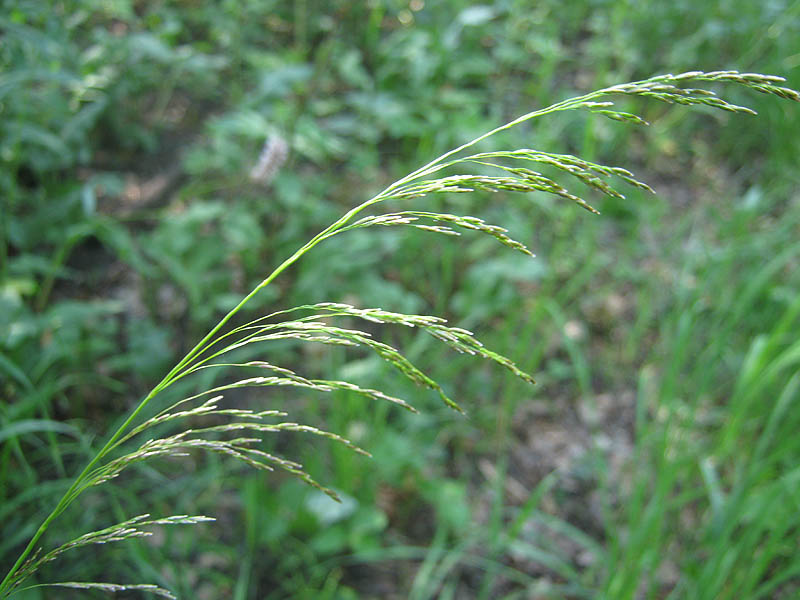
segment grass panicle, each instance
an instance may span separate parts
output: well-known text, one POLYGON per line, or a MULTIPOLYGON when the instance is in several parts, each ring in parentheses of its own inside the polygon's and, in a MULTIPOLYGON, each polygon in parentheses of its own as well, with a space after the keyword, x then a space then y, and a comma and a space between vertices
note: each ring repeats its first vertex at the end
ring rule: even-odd
MULTIPOLYGON (((8 597, 43 564, 72 549, 150 535, 143 527, 207 522, 210 518, 179 516, 149 520, 147 514, 83 536, 44 553, 39 542, 54 520, 87 489, 113 480, 128 466, 159 457, 183 456, 200 451, 219 454, 260 470, 282 469, 335 498, 336 493, 313 480, 300 464, 258 449, 264 435, 286 432, 311 434, 339 443, 360 454, 369 453, 337 434, 296 422, 271 422, 287 415, 279 410, 254 411, 238 408, 220 408, 221 392, 237 388, 290 387, 318 392, 348 391, 413 410, 409 402, 347 381, 311 379, 266 361, 217 361, 238 349, 255 344, 263 345, 267 355, 271 341, 288 340, 365 348, 381 357, 409 380, 438 394, 445 404, 460 412, 464 410, 444 392, 441 386, 413 364, 397 349, 372 337, 369 332, 330 324, 330 318, 360 319, 374 323, 419 328, 456 351, 491 360, 528 382, 534 381, 509 359, 486 348, 468 330, 447 326, 444 320, 433 316, 403 314, 376 308, 364 309, 337 303, 314 304, 280 311, 232 328, 227 326, 255 295, 322 241, 351 230, 375 226, 405 226, 446 235, 459 235, 459 229, 486 234, 513 250, 532 255, 524 244, 507 236, 507 230, 476 217, 411 209, 369 214, 374 206, 387 202, 403 205, 432 194, 471 192, 478 189, 494 192, 543 192, 569 200, 590 211, 597 212, 584 197, 555 179, 561 174, 602 195, 624 200, 624 195, 612 185, 615 180, 652 193, 652 189, 626 169, 598 164, 575 156, 530 149, 495 150, 466 154, 466 150, 505 130, 534 119, 562 111, 583 109, 610 119, 638 125, 648 125, 641 116, 617 108, 614 97, 654 99, 669 104, 707 107, 733 113, 756 114, 752 109, 729 102, 701 84, 736 85, 783 99, 800 102, 800 93, 783 85, 783 77, 733 71, 693 72, 662 75, 635 82, 616 85, 573 98, 528 113, 487 132, 437 158, 395 182, 370 199, 353 208, 288 257, 216 324, 202 340, 152 389, 85 467, 37 530, 0 584, 0 598, 8 597), (242 368, 269 371, 271 375, 249 377, 217 386, 164 407, 156 416, 140 421, 145 409, 162 400, 159 394, 179 380, 209 368, 220 369, 242 368), (127 450, 137 435, 187 423, 185 428, 169 435, 157 436, 127 450), (224 420, 221 424, 195 426, 202 419, 224 420), (272 319, 291 314, 292 319, 273 323, 272 319), (481 172, 443 173, 464 168, 481 172), (535 169, 546 169, 554 173, 553 177, 535 169)), ((158 586, 70 582, 44 585, 112 592, 140 590, 172 599, 172 593, 158 586)), ((285 157, 285 148, 268 144, 252 176, 259 181, 268 181, 285 157)))

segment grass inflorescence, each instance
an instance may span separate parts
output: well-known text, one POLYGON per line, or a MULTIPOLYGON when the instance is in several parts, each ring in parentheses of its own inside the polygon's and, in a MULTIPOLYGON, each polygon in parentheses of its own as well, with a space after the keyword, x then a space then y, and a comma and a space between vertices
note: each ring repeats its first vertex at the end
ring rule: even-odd
MULTIPOLYGON (((282 421, 288 414, 272 409, 257 411, 224 406, 222 392, 239 388, 272 388, 291 387, 325 393, 344 390, 415 411, 410 401, 344 380, 313 379, 266 360, 235 361, 235 351, 248 346, 268 356, 270 343, 278 340, 344 346, 374 353, 410 381, 437 394, 446 405, 458 411, 464 410, 440 385, 393 346, 373 338, 369 330, 334 324, 341 318, 421 329, 452 350, 493 361, 529 384, 534 379, 506 357, 486 347, 468 330, 446 325, 442 318, 325 302, 297 307, 274 313, 224 331, 227 324, 261 291, 285 270, 325 240, 348 231, 376 226, 406 226, 451 236, 467 231, 489 236, 509 248, 531 256, 526 245, 508 236, 506 229, 473 216, 421 210, 395 210, 374 214, 375 208, 386 203, 403 204, 433 194, 465 193, 480 190, 495 192, 543 192, 575 203, 592 212, 598 212, 580 193, 569 188, 573 182, 620 201, 626 197, 615 186, 617 181, 647 191, 653 191, 625 168, 603 165, 575 156, 530 149, 498 150, 468 154, 464 151, 513 126, 560 111, 583 109, 616 120, 645 126, 648 122, 634 113, 616 110, 613 96, 636 96, 684 106, 703 106, 735 113, 753 114, 752 109, 729 102, 710 89, 684 86, 703 84, 734 84, 784 99, 800 101, 799 93, 784 86, 782 77, 733 71, 692 71, 608 87, 525 114, 450 151, 388 186, 382 192, 353 208, 306 243, 256 286, 152 389, 85 467, 38 529, 0 584, 0 598, 12 596, 43 565, 71 549, 147 536, 145 527, 200 523, 212 520, 206 517, 175 516, 151 519, 146 514, 84 535, 46 552, 38 545, 53 522, 87 489, 115 480, 127 467, 160 457, 175 457, 198 451, 214 453, 266 472, 278 468, 337 498, 336 492, 315 481, 300 463, 257 448, 265 436, 286 432, 324 437, 360 454, 368 453, 339 434, 297 422, 282 421), (270 374, 246 377, 173 402, 148 419, 142 420, 146 408, 160 407, 161 393, 179 380, 208 369, 242 369, 270 374), (570 181, 563 183, 530 167, 546 168, 570 181), (221 424, 193 426, 198 419, 221 419, 221 424), (449 173, 461 169, 481 171, 449 173), (134 438, 152 436, 144 441, 134 438)), ((170 592, 157 586, 64 582, 45 585, 113 592, 135 590, 173 597, 170 592)), ((262 181, 272 173, 264 166, 253 176, 262 181)))

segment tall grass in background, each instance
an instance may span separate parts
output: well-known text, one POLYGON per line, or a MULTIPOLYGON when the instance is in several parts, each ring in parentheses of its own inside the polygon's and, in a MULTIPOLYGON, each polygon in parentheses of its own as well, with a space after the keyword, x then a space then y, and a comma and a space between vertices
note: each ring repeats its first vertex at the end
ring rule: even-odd
MULTIPOLYGON (((337 492, 313 480, 302 464, 256 446, 264 435, 291 432, 322 436, 359 453, 367 453, 337 433, 287 420, 281 410, 252 410, 226 405, 225 392, 241 388, 289 387, 326 393, 346 391, 415 411, 404 399, 345 380, 317 379, 272 362, 269 343, 286 341, 363 348, 394 367, 400 376, 437 394, 450 409, 463 410, 444 389, 392 346, 376 340, 360 323, 417 327, 455 351, 488 359, 529 384, 533 379, 509 359, 485 347, 467 329, 447 326, 441 318, 329 302, 301 305, 237 325, 235 316, 279 275, 322 242, 351 231, 375 227, 410 227, 437 235, 455 236, 465 231, 481 233, 511 249, 530 256, 528 249, 501 227, 472 216, 417 209, 411 202, 418 198, 476 191, 543 192, 596 212, 584 198, 588 189, 623 202, 617 183, 652 191, 625 168, 602 165, 576 156, 531 149, 504 150, 480 149, 484 140, 533 119, 568 110, 584 110, 617 121, 641 125, 647 122, 628 108, 626 99, 637 96, 673 104, 710 107, 734 113, 754 113, 749 108, 726 101, 702 85, 725 82, 798 102, 800 96, 778 77, 733 71, 692 71, 608 87, 522 116, 436 158, 344 214, 289 257, 227 313, 143 399, 84 468, 38 528, 0 585, 0 597, 45 586, 112 591, 139 590, 174 598, 170 591, 156 585, 81 581, 24 585, 41 567, 73 549, 151 535, 150 526, 201 523, 212 519, 202 516, 132 517, 48 550, 38 547, 41 537, 78 497, 96 486, 112 482, 127 468, 150 460, 204 451, 263 470, 283 470, 337 499, 337 492), (247 373, 243 378, 176 400, 165 391, 187 377, 218 369, 247 373), (254 350, 258 358, 239 361, 243 349, 254 350)), ((543 480, 508 528, 501 526, 502 503, 497 505, 488 532, 491 551, 480 566, 485 573, 480 596, 491 594, 492 578, 502 575, 531 589, 538 584, 520 572, 502 567, 497 556, 510 550, 543 561, 565 581, 559 593, 589 597, 601 587, 609 598, 660 595, 659 567, 681 567, 686 575, 675 584, 671 594, 715 598, 746 591, 754 597, 765 596, 797 574, 797 565, 786 552, 794 533, 789 504, 796 499, 796 470, 785 471, 784 459, 795 449, 787 428, 794 425, 788 409, 797 392, 798 378, 786 378, 800 360, 800 347, 790 334, 800 312, 800 302, 792 300, 769 330, 756 338, 730 395, 732 410, 723 425, 714 421, 716 401, 711 377, 699 389, 679 390, 687 369, 696 382, 714 368, 742 316, 761 298, 772 274, 786 268, 796 256, 796 243, 766 263, 761 275, 730 301, 721 324, 715 324, 716 338, 709 347, 695 348, 691 337, 708 316, 701 299, 679 294, 678 322, 665 324, 662 369, 657 387, 643 369, 636 411, 636 443, 629 502, 620 510, 627 526, 613 528, 606 548, 568 524, 553 518, 548 524, 593 555, 584 573, 521 539, 526 519, 531 518, 552 480, 543 480), (691 504, 708 495, 713 517, 698 529, 698 540, 713 536, 717 554, 691 557, 676 552, 670 520, 697 518, 691 504), (777 397, 766 424, 754 423, 750 416, 765 394, 777 397), (732 451, 745 439, 754 446, 750 461, 731 461, 732 451), (697 440, 691 428, 705 419, 715 433, 697 440), (685 445, 700 444, 691 455, 708 456, 699 465, 686 461, 685 445), (733 489, 722 489, 720 473, 732 472, 733 489), (690 484, 698 468, 706 488, 701 490, 690 484), (746 571, 741 565, 756 558, 746 571), (683 392, 684 402, 673 400, 683 392)), ((446 583, 451 569, 470 558, 466 551, 475 538, 450 552, 437 534, 411 589, 412 597, 428 597, 455 588, 446 583)), ((590 368, 577 345, 568 347, 582 390, 591 391, 590 368)), ((734 278, 738 259, 723 250, 715 271, 734 278)), ((564 319, 555 297, 543 299, 544 312, 556 321, 564 319)))

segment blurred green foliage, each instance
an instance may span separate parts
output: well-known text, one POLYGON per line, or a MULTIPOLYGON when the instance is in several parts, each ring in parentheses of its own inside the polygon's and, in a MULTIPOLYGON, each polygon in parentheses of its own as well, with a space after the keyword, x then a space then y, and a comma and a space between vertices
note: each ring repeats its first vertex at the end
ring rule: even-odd
MULTIPOLYGON (((137 473, 109 492, 88 497, 52 537, 52 543, 136 514, 206 513, 221 519, 215 526, 164 532, 149 542, 108 549, 101 559, 64 558, 42 580, 153 581, 187 598, 590 597, 627 598, 789 598, 798 592, 798 348, 800 112, 796 106, 742 93, 736 100, 760 111, 757 119, 636 104, 653 126, 645 131, 591 116, 558 116, 511 133, 512 143, 637 167, 662 197, 598 201, 603 216, 595 219, 546 198, 459 197, 442 201, 506 226, 540 256, 530 262, 476 238, 434 243, 426 235, 391 230, 339 238, 256 300, 262 309, 329 300, 436 314, 473 329, 539 377, 533 394, 500 373, 438 352, 428 341, 401 331, 395 340, 470 410, 465 422, 429 403, 421 416, 407 416, 341 393, 332 399, 243 395, 241 403, 269 404, 346 435, 374 453, 374 462, 322 444, 294 448, 315 476, 343 492, 341 506, 298 482, 253 475, 211 458, 137 473), (613 419, 601 410, 606 398, 618 400, 613 419), (586 450, 580 460, 567 460, 577 446, 586 450), (559 433, 549 450, 537 444, 559 433)), ((800 88, 800 2, 498 1, 491 3, 373 0, 369 2, 6 0, 0 19, 0 563, 5 569, 102 436, 208 327, 283 258, 349 207, 433 156, 507 119, 582 91, 667 71, 735 68, 783 75, 800 88), (267 187, 247 179, 265 139, 276 134, 288 140, 290 160, 267 187)), ((329 351, 311 354, 276 345, 274 354, 312 374, 341 375, 409 395, 374 359, 329 351)))

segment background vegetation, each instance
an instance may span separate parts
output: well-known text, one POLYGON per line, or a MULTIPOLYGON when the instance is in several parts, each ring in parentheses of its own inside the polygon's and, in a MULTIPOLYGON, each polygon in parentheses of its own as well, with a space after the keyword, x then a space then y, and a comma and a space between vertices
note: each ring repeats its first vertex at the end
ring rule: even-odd
MULTIPOLYGON (((393 378, 376 360, 345 352, 273 346, 273 359, 322 377, 344 376, 416 399, 424 414, 411 416, 349 395, 241 394, 241 405, 286 409, 310 423, 345 434, 373 452, 373 461, 329 445, 287 438, 279 443, 343 496, 341 505, 295 480, 264 476, 207 455, 140 469, 70 511, 46 540, 50 545, 138 514, 212 514, 218 523, 170 530, 93 554, 66 555, 40 579, 159 583, 185 598, 791 598, 800 593, 800 409, 800 268, 800 112, 795 105, 733 89, 731 98, 759 110, 757 118, 635 102, 652 126, 644 129, 590 115, 558 114, 509 134, 510 143, 628 166, 660 193, 656 198, 631 190, 626 201, 596 198, 601 218, 543 196, 464 195, 435 201, 507 226, 538 255, 532 261, 478 237, 441 241, 407 231, 352 232, 288 273, 255 302, 264 310, 327 300, 439 315, 478 334, 538 377, 532 390, 501 371, 448 353, 409 332, 390 334, 470 411, 465 420, 393 378)), ((0 531, 0 569, 4 572, 105 434, 211 325, 283 258, 348 208, 434 156, 516 115, 581 92, 658 73, 733 68, 785 75, 791 87, 800 87, 800 1, 497 1, 492 4, 380 0, 365 3, 249 0, 213 2, 6 0, 0 19, 0 531), (267 186, 247 178, 267 136, 285 138, 290 159, 267 186)))

